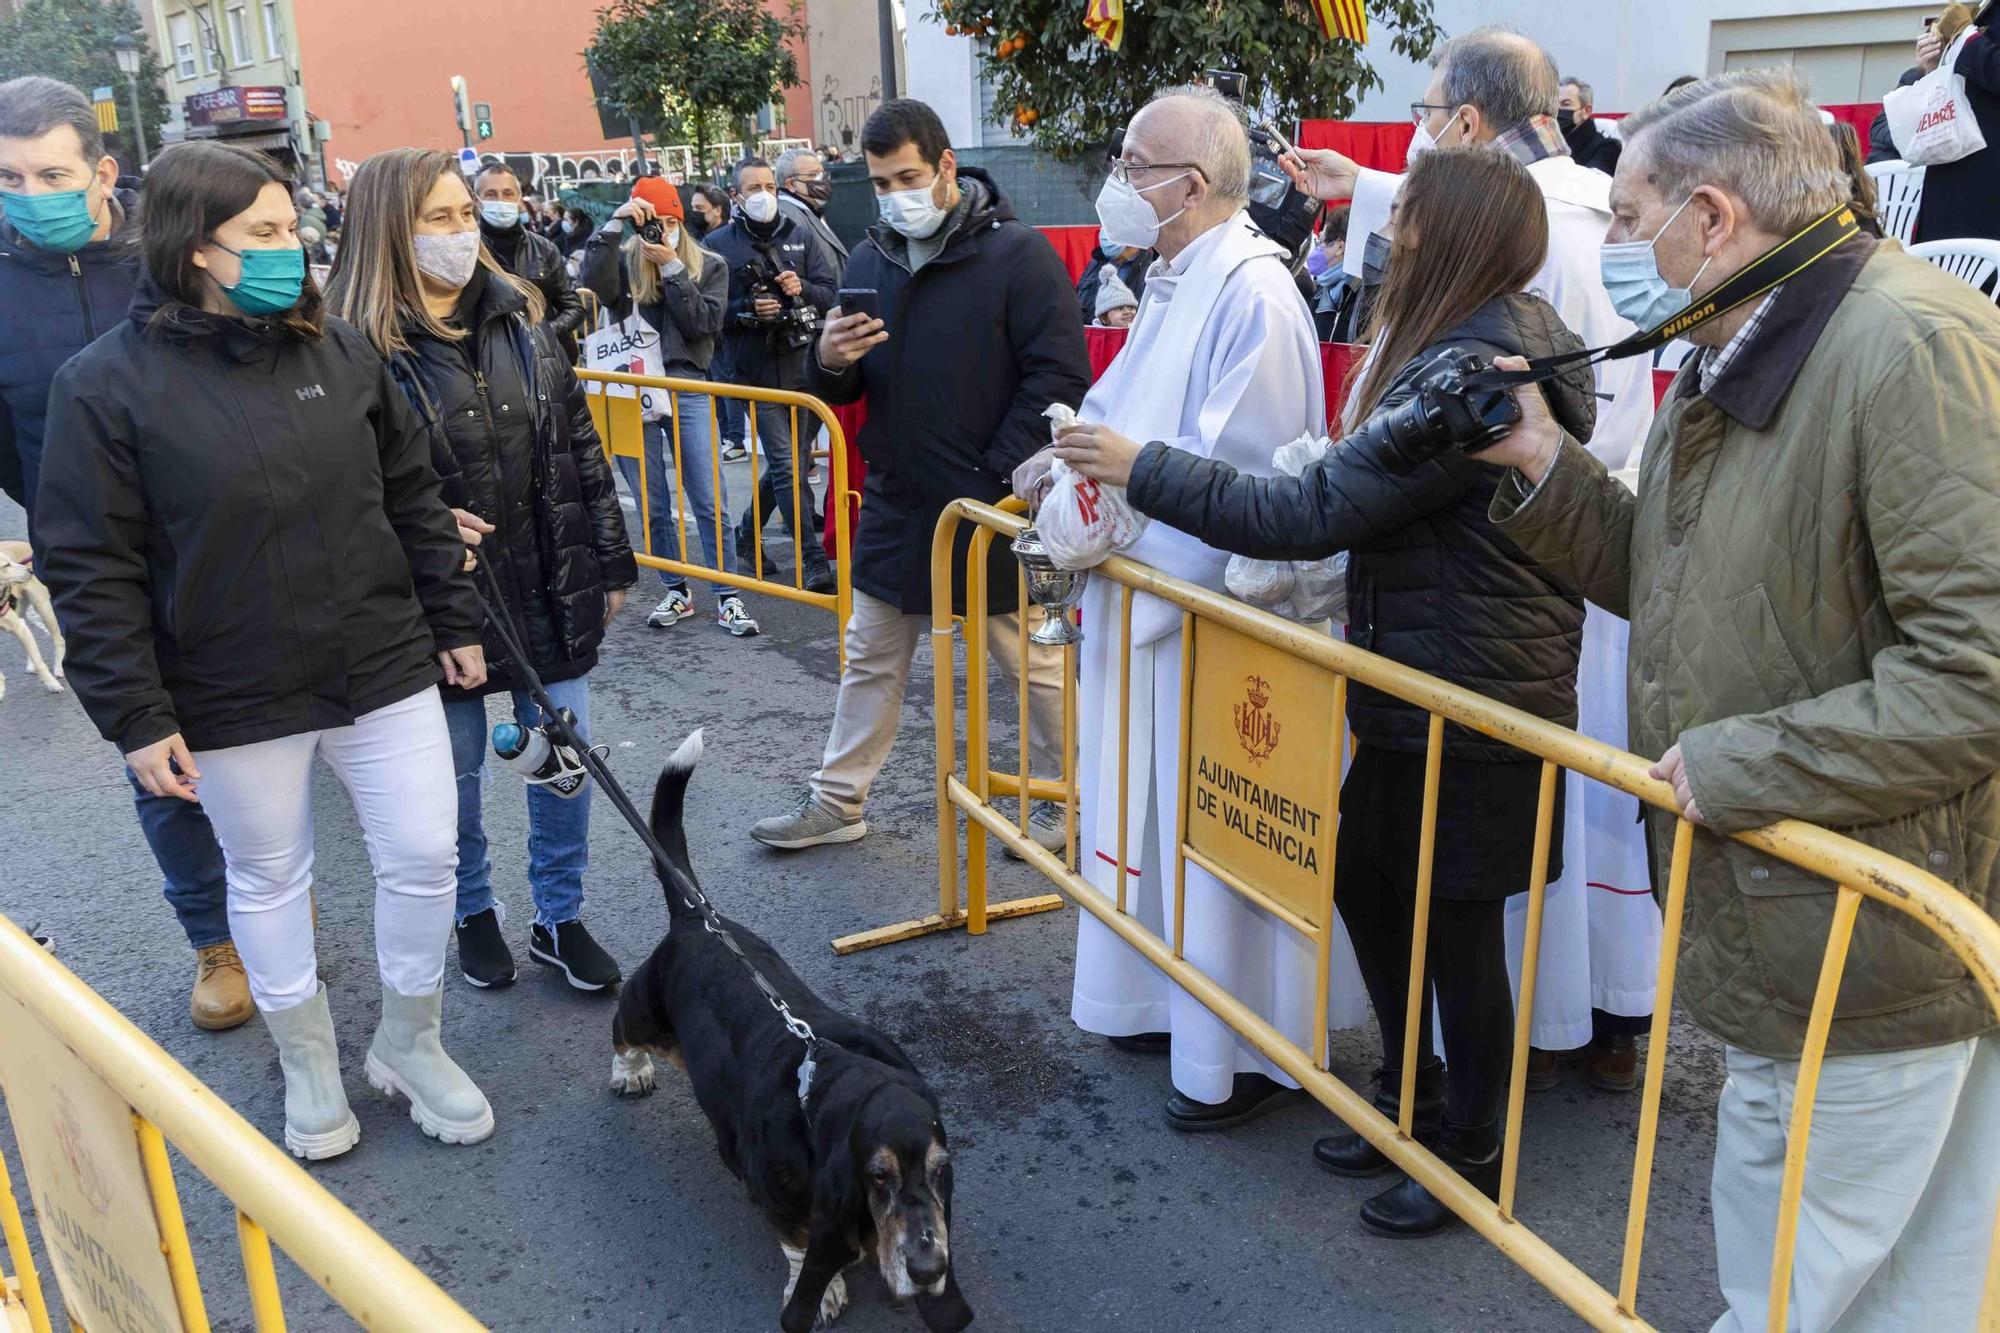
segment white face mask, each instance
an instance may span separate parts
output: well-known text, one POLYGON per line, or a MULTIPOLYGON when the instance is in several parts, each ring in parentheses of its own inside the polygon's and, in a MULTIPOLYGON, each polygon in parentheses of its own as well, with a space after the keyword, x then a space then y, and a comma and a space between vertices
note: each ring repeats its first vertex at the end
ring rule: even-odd
POLYGON ((742 203, 743 210, 750 219, 761 224, 770 222, 777 214, 778 202, 774 193, 759 191, 747 196, 742 203))
POLYGON ((1117 176, 1108 177, 1096 200, 1096 209, 1100 222, 1100 244, 1108 248, 1132 247, 1144 250, 1154 248, 1162 227, 1178 219, 1186 210, 1186 205, 1167 218, 1161 219, 1144 195, 1187 178, 1192 173, 1184 171, 1177 175, 1148 186, 1143 191, 1117 176))
POLYGON ((1406 153, 1406 168, 1414 165, 1417 159, 1424 153, 1434 148, 1443 147, 1439 140, 1431 135, 1428 129, 1427 120, 1416 124, 1414 134, 1406 153))
POLYGON ((925 239, 935 233, 947 216, 947 212, 937 204, 933 196, 935 181, 930 185, 878 195, 878 213, 882 220, 908 239, 925 239))
POLYGON ((496 200, 489 200, 481 202, 480 209, 482 217, 489 225, 502 229, 514 227, 521 219, 523 210, 522 205, 518 203, 496 200))
POLYGON ((462 288, 469 282, 478 264, 481 247, 481 236, 477 231, 439 234, 421 233, 413 237, 416 263, 419 270, 443 286, 455 289, 462 288))

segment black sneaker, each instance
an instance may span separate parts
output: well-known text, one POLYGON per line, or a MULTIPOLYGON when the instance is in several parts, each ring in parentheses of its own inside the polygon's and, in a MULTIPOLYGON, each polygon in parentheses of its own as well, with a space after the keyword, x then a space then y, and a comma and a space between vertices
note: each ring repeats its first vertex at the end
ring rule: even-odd
POLYGON ((513 984, 516 979, 515 961, 504 939, 496 910, 491 907, 469 917, 455 928, 461 973, 468 983, 479 988, 503 987, 513 984))
POLYGON ((824 560, 814 561, 808 554, 804 584, 805 589, 811 592, 825 594, 834 592, 837 586, 836 577, 832 567, 824 560))
POLYGON ((562 969, 571 987, 586 991, 598 991, 617 985, 622 978, 618 965, 595 941, 578 919, 557 924, 553 933, 538 923, 531 928, 529 951, 532 958, 546 965, 562 969))

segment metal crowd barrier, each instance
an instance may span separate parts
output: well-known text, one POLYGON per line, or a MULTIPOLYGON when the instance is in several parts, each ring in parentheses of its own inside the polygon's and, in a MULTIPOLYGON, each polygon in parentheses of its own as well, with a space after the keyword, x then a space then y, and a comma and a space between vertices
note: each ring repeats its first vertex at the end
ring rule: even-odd
MULTIPOLYGON (((986 647, 974 621, 986 597, 984 550, 995 536, 1014 536, 1026 520, 967 499, 947 508, 937 528, 932 555, 939 811, 940 915, 836 942, 849 949, 958 926, 978 935, 1001 909, 987 905, 986 834, 1000 840, 1239 1033, 1589 1324, 1604 1331, 1649 1329, 1637 1313, 1638 1286, 1694 830, 1645 760, 1132 561, 1115 557, 1090 572, 1121 587, 1120 624, 1086 624, 1085 632, 1129 639, 1134 592, 1148 593, 1179 608, 1182 622, 1180 844, 1174 866, 1171 941, 1144 928, 1125 909, 1123 815, 1117 832, 1120 872, 1114 898, 1077 873, 1074 647, 1066 649, 1066 772, 1061 781, 1029 781, 992 769, 988 751, 986 647), (1675 816, 1677 822, 1664 898, 1664 928, 1620 1274, 1614 1294, 1519 1220, 1515 1212, 1525 1087, 1558 768, 1613 786, 1675 816), (1416 1058, 1444 728, 1447 719, 1543 760, 1498 1201, 1488 1199, 1412 1137, 1416 1058), (1341 756, 1347 745, 1345 699, 1350 679, 1414 704, 1430 713, 1399 1118, 1392 1121, 1330 1071, 1325 1035, 1341 756), (1182 956, 1185 866, 1191 861, 1317 945, 1315 1049, 1303 1050, 1182 956), (1279 868, 1219 811, 1215 753, 1253 768, 1231 745, 1272 755, 1285 729, 1304 734, 1303 760, 1280 777, 1263 768, 1264 790, 1282 787, 1297 831, 1279 868), (968 567, 966 771, 957 770, 953 687, 952 546, 967 521, 977 526, 968 567), (1053 856, 1025 835, 1027 798, 1063 800, 1069 812, 1066 856, 1053 856), (968 818, 965 900, 958 898, 958 811, 968 818), (1018 819, 1010 819, 992 800, 1021 797, 1018 819)), ((1851 935, 1864 899, 1912 918, 1949 946, 2000 1013, 2000 925, 1972 900, 1924 870, 1819 827, 1788 820, 1734 839, 1838 885, 1830 932, 1810 1014, 1788 1138, 1770 1290, 1770 1329, 1784 1331, 1812 1111, 1851 935)), ((2000 1331, 2000 1225, 1995 1225, 1979 1329, 2000 1331)), ((1120 760, 1125 759, 1129 716, 1119 721, 1120 760)))
MULTIPOLYGON (((233 1203, 253 1326, 260 1333, 282 1333, 286 1325, 271 1243, 287 1255, 363 1328, 408 1333, 472 1333, 485 1327, 190 1073, 4 916, 0 916, 0 1086, 25 1172, 49 1267, 53 1270, 73 1333, 171 1329, 205 1333, 211 1328, 167 1149, 169 1142, 233 1203)), ((0 1156, 0 1226, 10 1263, 0 1267, 0 1328, 10 1333, 52 1333, 48 1307, 4 1158, 0 1156)))
POLYGON ((641 542, 634 543, 640 565, 832 611, 836 620, 836 638, 842 640, 851 608, 850 505, 839 502, 849 494, 845 435, 831 408, 820 399, 802 393, 717 382, 579 369, 596 427, 610 457, 638 459, 641 542), (683 466, 689 456, 682 435, 678 394, 702 395, 712 400, 706 464, 716 499, 717 549, 724 561, 734 561, 734 519, 723 502, 720 420, 716 405, 724 398, 789 407, 792 507, 803 519, 792 536, 793 573, 789 584, 765 576, 762 534, 767 514, 760 503, 759 468, 762 461, 755 410, 747 412, 751 504, 757 536, 749 572, 719 569, 699 562, 691 554, 683 466), (644 461, 644 427, 638 393, 643 388, 666 394, 671 414, 660 423, 673 444, 672 469, 675 487, 675 559, 646 553, 661 549, 651 529, 650 480, 644 461), (811 506, 804 503, 809 467, 801 471, 802 460, 828 460, 827 503, 835 505, 836 590, 820 594, 804 588, 804 543, 820 540, 809 521, 811 506), (800 417, 816 418, 827 430, 830 448, 821 451, 801 444, 800 417), (636 390, 629 397, 603 391, 614 384, 636 390))

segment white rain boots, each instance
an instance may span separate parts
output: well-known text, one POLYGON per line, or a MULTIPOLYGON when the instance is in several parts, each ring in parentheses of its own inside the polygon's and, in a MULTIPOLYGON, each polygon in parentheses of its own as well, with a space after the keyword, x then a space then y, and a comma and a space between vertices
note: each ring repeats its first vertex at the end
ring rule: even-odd
POLYGON ((285 1083, 285 1145, 294 1155, 313 1160, 335 1157, 352 1149, 360 1138, 360 1125, 349 1106, 342 1086, 336 1041, 324 986, 311 999, 290 1008, 261 1015, 277 1046, 285 1083))
POLYGON ((383 1093, 404 1095, 411 1101, 411 1118, 428 1135, 448 1144, 474 1144, 492 1135, 495 1121, 488 1101, 473 1082, 444 1052, 440 1043, 442 990, 420 997, 404 996, 384 987, 382 1018, 365 1061, 368 1081, 383 1093))

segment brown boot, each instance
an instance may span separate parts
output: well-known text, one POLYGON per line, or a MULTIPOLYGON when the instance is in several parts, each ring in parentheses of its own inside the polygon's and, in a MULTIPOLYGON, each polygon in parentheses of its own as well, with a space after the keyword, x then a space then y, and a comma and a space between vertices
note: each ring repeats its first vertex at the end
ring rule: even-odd
POLYGON ((1635 1038, 1628 1034, 1596 1037, 1587 1049, 1585 1064, 1585 1080, 1596 1089, 1617 1092, 1629 1092, 1637 1088, 1639 1081, 1638 1058, 1635 1038))
POLYGON ((246 1022, 255 1012, 242 962, 232 941, 225 942, 198 950, 198 972, 191 999, 191 1017, 197 1027, 209 1031, 222 1031, 232 1029, 246 1022))
POLYGON ((1560 1066, 1558 1052, 1530 1047, 1526 1068, 1525 1084, 1526 1090, 1536 1092, 1549 1090, 1559 1082, 1560 1066))

